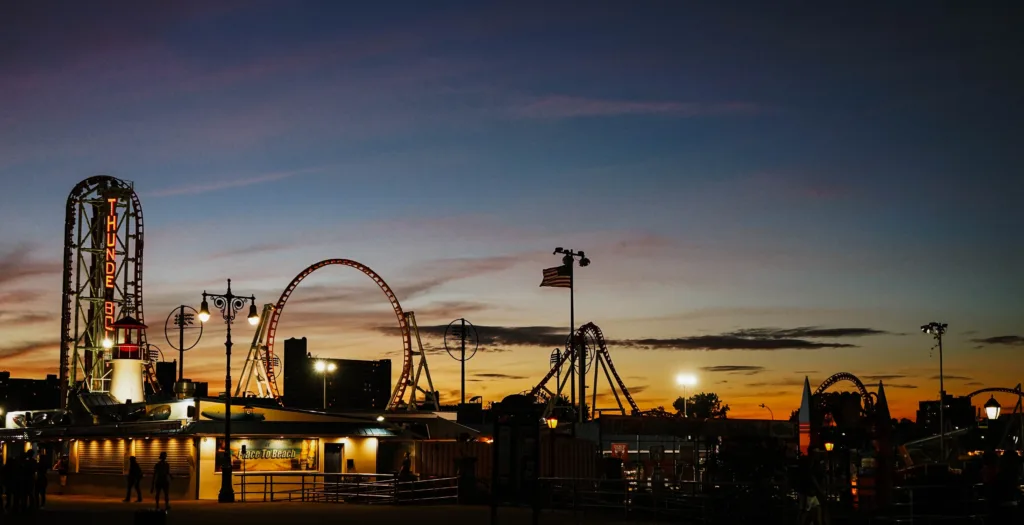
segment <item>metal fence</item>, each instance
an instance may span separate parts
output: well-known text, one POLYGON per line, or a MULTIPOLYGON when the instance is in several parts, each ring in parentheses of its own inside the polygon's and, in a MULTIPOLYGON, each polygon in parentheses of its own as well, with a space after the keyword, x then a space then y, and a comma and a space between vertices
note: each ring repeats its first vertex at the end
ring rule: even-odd
POLYGON ((665 519, 680 523, 704 524, 719 523, 774 523, 773 518, 778 518, 778 522, 792 522, 797 514, 795 497, 772 490, 757 490, 742 484, 716 484, 638 480, 542 478, 544 500, 540 502, 542 507, 580 512, 621 513, 622 518, 637 519, 665 519))
POLYGON ((234 484, 237 498, 243 502, 299 501, 306 502, 336 502, 374 504, 409 504, 454 503, 459 499, 458 479, 453 477, 418 480, 400 480, 389 474, 269 473, 246 473, 237 475, 234 484))

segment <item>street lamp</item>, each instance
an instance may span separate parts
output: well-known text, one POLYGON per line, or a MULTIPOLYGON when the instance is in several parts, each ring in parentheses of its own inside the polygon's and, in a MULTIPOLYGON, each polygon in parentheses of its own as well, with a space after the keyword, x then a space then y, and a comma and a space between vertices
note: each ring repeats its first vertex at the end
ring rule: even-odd
POLYGON ((986 402, 984 406, 987 418, 990 420, 996 420, 999 418, 1001 411, 1001 406, 995 398, 994 400, 994 396, 990 396, 990 400, 986 402))
POLYGON ((940 368, 940 390, 939 411, 940 433, 940 453, 944 461, 946 460, 945 445, 944 411, 945 407, 944 377, 943 364, 943 351, 942 338, 948 326, 946 323, 932 322, 921 326, 922 333, 931 334, 936 339, 939 352, 940 368))
POLYGON ((761 408, 766 409, 769 411, 771 418, 771 420, 774 420, 774 416, 772 411, 767 405, 763 403, 758 406, 761 408))
POLYGON ((328 363, 321 360, 315 362, 314 369, 315 367, 316 372, 321 374, 323 378, 323 409, 326 410, 326 379, 327 373, 333 373, 337 368, 334 362, 328 363))
POLYGON ((224 395, 225 399, 225 455, 223 460, 221 488, 218 497, 218 502, 225 503, 232 503, 235 499, 233 488, 230 439, 231 441, 231 351, 232 347, 231 332, 231 326, 237 314, 245 305, 248 300, 250 304, 248 319, 250 325, 257 325, 259 318, 256 311, 254 295, 248 298, 234 295, 231 290, 231 280, 227 279, 227 292, 223 294, 210 294, 204 291, 202 295, 203 299, 198 315, 201 322, 206 323, 210 318, 208 299, 212 300, 215 308, 219 309, 227 325, 225 345, 226 351, 226 378, 224 395))
POLYGON ((832 442, 827 442, 824 444, 826 452, 832 452, 834 448, 834 443, 832 442))
POLYGON ((544 420, 550 431, 549 448, 549 474, 551 477, 555 477, 555 432, 559 422, 556 417, 549 417, 544 420))
POLYGON ((697 380, 695 376, 688 374, 679 374, 676 378, 676 383, 683 388, 683 414, 684 418, 687 417, 687 387, 696 385, 697 380))
MULTIPOLYGON (((576 330, 574 319, 574 281, 573 268, 575 260, 578 256, 580 267, 590 266, 591 260, 585 256, 585 252, 556 247, 553 254, 563 254, 562 260, 564 267, 569 270, 570 306, 570 347, 573 351, 577 351, 574 339, 576 330)), ((586 349, 580 349, 577 356, 579 375, 578 379, 579 405, 578 421, 582 423, 586 421, 585 399, 586 395, 586 349)))

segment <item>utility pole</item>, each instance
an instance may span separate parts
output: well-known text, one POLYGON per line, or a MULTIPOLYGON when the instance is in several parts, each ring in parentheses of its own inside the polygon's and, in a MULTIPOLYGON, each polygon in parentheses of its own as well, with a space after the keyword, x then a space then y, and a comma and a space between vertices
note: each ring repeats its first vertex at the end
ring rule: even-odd
POLYGON ((940 370, 939 378, 940 382, 939 416, 940 430, 940 453, 942 458, 942 462, 946 462, 945 433, 944 417, 945 407, 944 374, 943 363, 943 343, 942 338, 948 326, 946 323, 933 322, 921 326, 922 332, 933 335, 937 342, 939 352, 940 370))

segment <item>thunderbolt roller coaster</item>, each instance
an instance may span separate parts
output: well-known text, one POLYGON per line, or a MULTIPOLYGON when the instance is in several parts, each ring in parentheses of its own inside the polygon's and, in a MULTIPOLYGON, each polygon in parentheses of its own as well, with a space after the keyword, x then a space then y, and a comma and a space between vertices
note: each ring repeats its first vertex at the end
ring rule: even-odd
POLYGON ((415 410, 418 404, 417 395, 422 393, 427 404, 439 411, 438 400, 433 396, 434 389, 414 314, 403 310, 395 294, 382 277, 365 265, 349 259, 326 259, 310 266, 297 275, 284 290, 276 304, 265 304, 241 377, 234 395, 238 397, 248 394, 263 398, 272 398, 281 403, 281 397, 276 378, 275 367, 279 360, 274 353, 274 343, 280 318, 287 301, 299 284, 312 273, 327 266, 347 266, 355 269, 372 279, 382 291, 394 310, 403 344, 403 362, 401 375, 393 391, 387 409, 392 411, 402 409, 415 410), (420 379, 426 379, 427 389, 420 387, 420 379), (413 339, 415 334, 416 345, 414 350, 413 339))
MULTIPOLYGON (((92 392, 108 392, 110 384, 109 350, 116 335, 111 325, 122 317, 131 316, 143 323, 143 264, 144 226, 141 204, 131 182, 100 174, 82 181, 74 187, 67 199, 65 224, 60 370, 61 408, 67 408, 69 392, 79 388, 92 392)), ((147 382, 155 393, 161 390, 155 376, 154 354, 148 344, 143 330, 140 334, 140 347, 148 350, 144 353, 144 369, 147 382)))

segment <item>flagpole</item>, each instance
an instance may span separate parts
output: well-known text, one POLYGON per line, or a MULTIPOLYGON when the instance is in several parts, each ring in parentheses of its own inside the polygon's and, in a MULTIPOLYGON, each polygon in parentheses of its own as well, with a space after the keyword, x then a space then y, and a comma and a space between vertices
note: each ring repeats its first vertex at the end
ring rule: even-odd
MULTIPOLYGON (((571 365, 566 374, 578 374, 578 389, 579 399, 577 405, 573 399, 572 405, 578 409, 577 421, 582 424, 587 418, 585 407, 586 390, 586 355, 585 348, 578 348, 575 343, 574 294, 574 268, 575 258, 579 257, 579 263, 581 267, 589 266, 590 260, 583 251, 576 252, 572 250, 559 247, 554 250, 554 254, 562 254, 562 267, 549 268, 545 270, 545 277, 540 286, 553 286, 564 287, 563 282, 558 281, 557 276, 564 277, 568 271, 570 294, 570 336, 568 340, 569 347, 568 351, 579 352, 577 360, 578 368, 575 372, 571 365)), ((576 395, 577 387, 573 386, 570 390, 570 395, 576 395)), ((576 378, 572 377, 570 382, 574 383, 576 378)))

